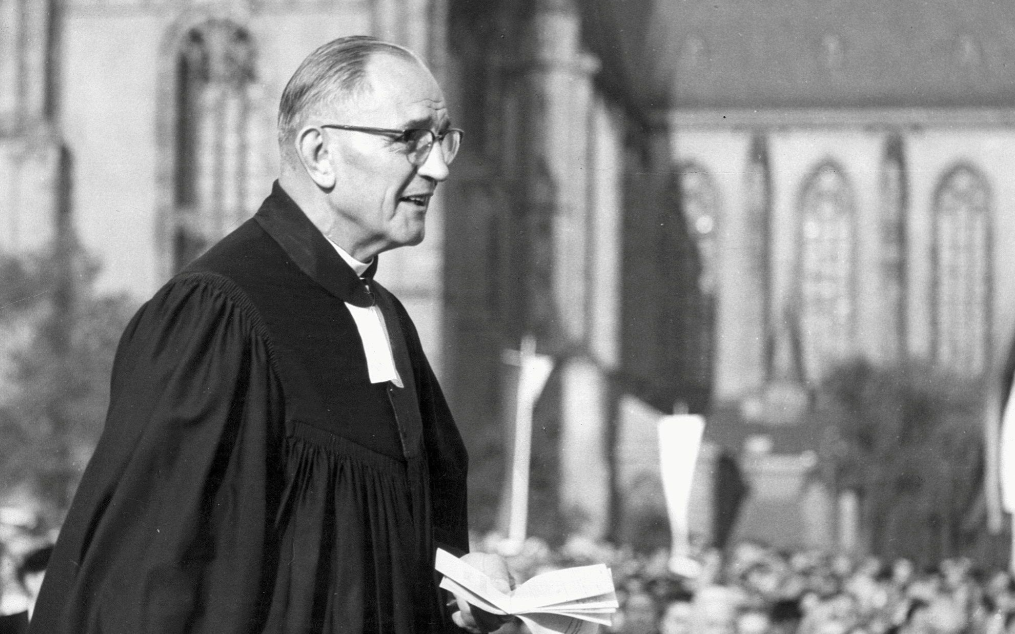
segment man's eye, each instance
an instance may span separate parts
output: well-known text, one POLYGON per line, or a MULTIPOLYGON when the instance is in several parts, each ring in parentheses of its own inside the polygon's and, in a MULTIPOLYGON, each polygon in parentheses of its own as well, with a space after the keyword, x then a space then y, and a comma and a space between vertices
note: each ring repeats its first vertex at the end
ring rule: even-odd
POLYGON ((412 141, 406 132, 401 134, 386 136, 385 138, 387 147, 397 147, 401 150, 412 146, 412 141))

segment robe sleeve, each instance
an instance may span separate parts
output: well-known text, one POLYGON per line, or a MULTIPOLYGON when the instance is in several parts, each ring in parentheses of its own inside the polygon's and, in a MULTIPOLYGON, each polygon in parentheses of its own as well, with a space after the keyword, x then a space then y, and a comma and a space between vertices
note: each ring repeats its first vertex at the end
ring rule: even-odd
POLYGON ((176 279, 139 310, 123 335, 114 365, 110 405, 104 432, 81 482, 56 547, 32 623, 33 634, 190 633, 225 634, 260 631, 278 558, 275 524, 278 503, 284 414, 281 383, 263 326, 247 300, 224 277, 196 274, 176 279))

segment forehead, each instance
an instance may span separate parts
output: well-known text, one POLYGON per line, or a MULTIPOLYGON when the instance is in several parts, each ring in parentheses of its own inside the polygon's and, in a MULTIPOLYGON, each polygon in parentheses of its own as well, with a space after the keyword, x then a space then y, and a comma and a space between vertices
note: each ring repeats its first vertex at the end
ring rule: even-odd
POLYGON ((360 123, 382 127, 438 127, 446 121, 448 116, 443 93, 430 72, 418 62, 383 53, 374 55, 367 63, 365 79, 370 88, 353 105, 353 115, 364 120, 360 123))

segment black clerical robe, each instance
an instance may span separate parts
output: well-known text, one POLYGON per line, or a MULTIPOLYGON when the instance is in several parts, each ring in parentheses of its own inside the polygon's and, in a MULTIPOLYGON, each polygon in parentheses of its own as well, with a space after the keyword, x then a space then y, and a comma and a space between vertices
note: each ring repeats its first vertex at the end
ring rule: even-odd
POLYGON ((85 473, 51 559, 31 629, 34 634, 295 633, 438 632, 452 627, 436 585, 433 563, 436 545, 467 550, 465 479, 467 458, 460 436, 407 313, 397 299, 375 282, 359 278, 277 184, 257 214, 173 279, 137 312, 121 340, 114 365, 109 411, 103 435, 85 473), (363 345, 345 302, 365 306, 376 301, 384 314, 403 388, 369 382, 363 345))

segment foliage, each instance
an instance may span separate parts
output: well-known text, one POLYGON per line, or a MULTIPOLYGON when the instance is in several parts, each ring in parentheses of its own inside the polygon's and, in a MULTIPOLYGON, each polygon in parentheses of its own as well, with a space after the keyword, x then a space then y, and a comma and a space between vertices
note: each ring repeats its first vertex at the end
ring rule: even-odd
POLYGON ((100 296, 94 284, 98 268, 75 244, 65 244, 48 252, 22 257, 0 257, 0 327, 6 340, 3 350, 3 398, 0 402, 0 480, 8 491, 15 487, 28 487, 57 515, 66 509, 77 481, 101 431, 108 400, 108 383, 116 344, 129 316, 130 301, 123 296, 100 296))
POLYGON ((858 360, 837 368, 820 387, 816 411, 823 428, 825 462, 834 466, 830 477, 838 490, 853 490, 859 493, 863 504, 862 519, 873 553, 888 557, 906 556, 919 561, 933 561, 961 553, 972 539, 964 522, 979 492, 982 473, 982 426, 981 419, 982 387, 975 381, 958 377, 920 362, 884 367, 858 360))

